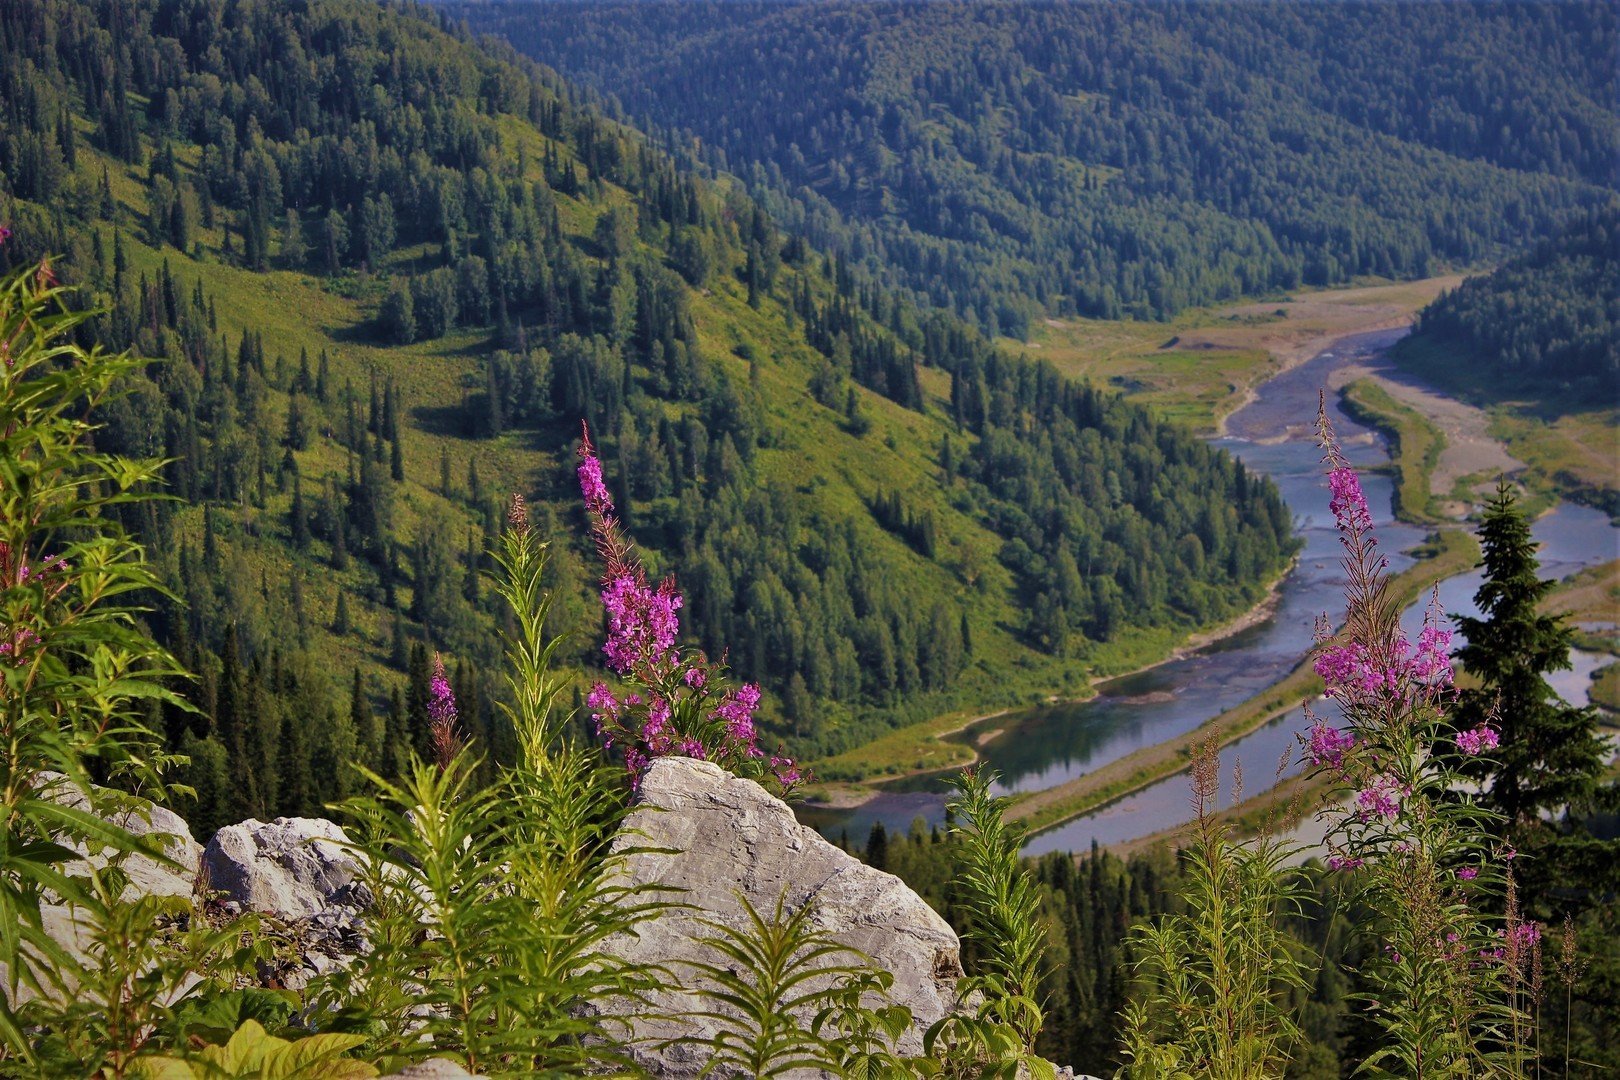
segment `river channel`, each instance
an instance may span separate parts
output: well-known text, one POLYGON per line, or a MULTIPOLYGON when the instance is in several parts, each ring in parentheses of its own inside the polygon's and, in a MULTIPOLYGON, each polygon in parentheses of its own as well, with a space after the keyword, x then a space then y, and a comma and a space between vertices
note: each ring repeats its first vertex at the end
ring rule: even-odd
MULTIPOLYGON (((1342 615, 1342 570, 1314 428, 1319 389, 1336 369, 1384 351, 1405 332, 1395 329, 1341 339, 1312 359, 1260 385, 1254 400, 1228 418, 1227 435, 1212 441, 1275 481, 1292 511, 1304 546, 1298 562, 1281 583, 1273 612, 1265 621, 1182 658, 1098 685, 1098 696, 1086 701, 1037 707, 995 717, 952 737, 977 746, 985 765, 999 774, 998 788, 1004 795, 1047 788, 1091 772, 1140 749, 1184 734, 1285 677, 1311 645, 1317 617, 1342 615)), ((1030 839, 1026 852, 1075 851, 1137 839, 1181 823, 1191 816, 1186 775, 1177 775, 1030 839)), ((931 826, 944 819, 944 788, 937 776, 898 780, 857 809, 838 811, 804 807, 803 816, 830 836, 862 841, 877 820, 892 832, 907 830, 916 818, 931 826)), ((1620 535, 1604 513, 1566 502, 1534 523, 1545 576, 1558 577, 1617 557, 1620 535)), ((1223 768, 1241 762, 1251 794, 1268 787, 1304 722, 1298 709, 1222 750, 1223 768)), ((1362 477, 1391 574, 1413 564, 1408 551, 1424 540, 1424 530, 1393 521, 1393 483, 1382 473, 1362 477)), ((1330 394, 1327 409, 1348 458, 1363 469, 1389 462, 1386 446, 1377 434, 1344 414, 1330 394)), ((1477 571, 1447 579, 1439 589, 1446 612, 1474 613, 1471 598, 1479 583, 1477 571)), ((1577 671, 1555 683, 1562 695, 1583 702, 1592 658, 1577 657, 1577 671)), ((1404 621, 1415 640, 1425 604, 1409 608, 1404 621)))

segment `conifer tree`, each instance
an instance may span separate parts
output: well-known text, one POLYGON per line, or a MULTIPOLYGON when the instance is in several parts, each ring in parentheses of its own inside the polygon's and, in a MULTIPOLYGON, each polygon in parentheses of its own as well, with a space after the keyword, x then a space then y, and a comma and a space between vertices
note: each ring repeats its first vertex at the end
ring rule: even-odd
POLYGON ((1456 652, 1459 663, 1479 683, 1461 691, 1454 715, 1459 732, 1487 723, 1500 730, 1500 746, 1470 769, 1490 784, 1481 799, 1515 824, 1533 819, 1540 811, 1590 805, 1603 767, 1603 745, 1595 733, 1596 719, 1593 710, 1565 705, 1545 678, 1548 672, 1569 669, 1570 630, 1559 617, 1538 613, 1539 604, 1556 583, 1538 576, 1539 562, 1529 525, 1510 488, 1503 482, 1486 508, 1480 531, 1485 579, 1474 598, 1483 618, 1453 617, 1468 643, 1456 652))
POLYGON ((353 673, 350 707, 350 724, 354 732, 357 750, 356 757, 360 764, 373 767, 378 760, 382 736, 378 729, 376 719, 366 694, 360 668, 356 666, 353 673))
POLYGON ((301 492, 301 479, 298 471, 293 471, 293 491, 290 511, 292 540, 295 547, 299 550, 307 548, 310 537, 308 523, 308 516, 301 492))
POLYGON ((390 476, 396 482, 404 482, 405 474, 401 442, 396 434, 390 444, 390 476))

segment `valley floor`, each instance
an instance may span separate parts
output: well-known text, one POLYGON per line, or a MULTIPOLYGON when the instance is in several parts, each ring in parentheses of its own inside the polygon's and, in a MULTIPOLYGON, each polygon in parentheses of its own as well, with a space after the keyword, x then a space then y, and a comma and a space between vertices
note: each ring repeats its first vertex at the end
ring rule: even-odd
MULTIPOLYGON (((1419 282, 1340 289, 1189 314, 1171 324, 1107 323, 1088 320, 1047 320, 1027 347, 1069 374, 1105 381, 1209 432, 1224 432, 1226 417, 1254 400, 1258 385, 1308 360, 1348 336, 1409 325, 1421 307, 1461 278, 1451 275, 1419 282)), ((1339 369, 1329 390, 1355 395, 1366 420, 1390 434, 1397 482, 1401 518, 1435 527, 1436 556, 1420 562, 1396 582, 1400 591, 1414 596, 1473 564, 1479 555, 1468 530, 1458 527, 1499 474, 1529 478, 1534 501, 1543 506, 1554 501, 1553 489, 1505 444, 1498 417, 1399 371, 1387 356, 1377 355, 1339 369)), ((1183 737, 1151 746, 1056 787, 1018 796, 1009 814, 1034 830, 1066 822, 1184 770, 1191 745, 1208 737, 1226 746, 1293 707, 1315 687, 1315 676, 1304 661, 1288 676, 1183 737)), ((892 751, 912 775, 967 764, 979 755, 963 741, 944 741, 985 718, 957 713, 898 730, 861 751, 866 761, 892 751)), ((1323 792, 1304 780, 1291 780, 1252 796, 1224 814, 1249 829, 1282 822, 1302 843, 1313 844, 1311 817, 1299 809, 1318 803, 1323 792)), ((1620 563, 1609 563, 1581 591, 1562 590, 1560 596, 1584 597, 1574 618, 1611 646, 1620 614, 1620 563)), ((1156 664, 1201 648, 1265 619, 1276 597, 1274 592, 1248 613, 1224 626, 1191 636, 1156 664)), ((877 786, 856 781, 812 795, 822 807, 855 808, 876 795, 877 786)), ((1178 830, 1164 830, 1123 845, 1130 849, 1172 839, 1178 830)), ((1594 674, 1599 700, 1605 676, 1594 674)))

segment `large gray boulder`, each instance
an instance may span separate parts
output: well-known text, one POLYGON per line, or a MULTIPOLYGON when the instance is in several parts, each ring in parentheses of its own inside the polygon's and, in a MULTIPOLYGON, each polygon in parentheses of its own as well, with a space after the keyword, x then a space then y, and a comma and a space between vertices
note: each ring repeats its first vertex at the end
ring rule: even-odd
POLYGON ((955 983, 961 972, 958 936, 945 921, 897 877, 866 866, 799 823, 789 807, 752 781, 740 779, 709 763, 675 757, 656 760, 642 778, 638 804, 616 845, 627 853, 625 871, 630 883, 679 890, 666 898, 693 905, 698 911, 669 911, 642 925, 638 936, 614 938, 610 950, 630 961, 665 965, 677 976, 652 996, 651 1007, 626 1016, 639 1062, 657 1077, 695 1079, 709 1060, 706 1049, 689 1043, 660 1049, 660 1040, 713 1035, 712 1022, 680 1015, 715 1007, 696 994, 702 983, 682 960, 712 960, 692 939, 713 934, 698 923, 703 918, 741 928, 747 922, 738 892, 766 915, 784 894, 790 911, 813 902, 816 926, 893 974, 892 998, 912 1010, 913 1024, 899 1043, 902 1053, 921 1053, 923 1032, 957 1006, 955 983))
MULTIPOLYGON (((145 895, 179 897, 192 896, 202 850, 184 819, 172 811, 144 799, 108 789, 94 789, 98 806, 93 808, 87 795, 60 773, 46 773, 40 779, 40 794, 62 805, 81 811, 96 811, 109 822, 136 837, 153 839, 166 859, 157 859, 142 854, 117 856, 118 866, 129 879, 124 894, 129 898, 145 895)), ((70 846, 99 870, 110 862, 109 852, 75 839, 70 846)), ((65 868, 70 875, 75 871, 72 863, 65 868)))
POLYGON ((361 909, 369 905, 369 897, 360 881, 361 865, 347 845, 348 838, 340 826, 326 819, 281 817, 267 823, 252 819, 220 829, 204 849, 203 864, 209 890, 216 890, 245 909, 289 921, 308 919, 330 914, 333 908, 361 909))
POLYGON ((281 817, 267 823, 252 819, 220 829, 204 849, 203 868, 207 890, 221 895, 228 911, 255 911, 280 926, 297 947, 260 967, 260 977, 266 985, 301 990, 314 978, 348 966, 364 946, 364 913, 373 900, 361 879, 362 864, 348 846, 344 829, 326 819, 281 817))

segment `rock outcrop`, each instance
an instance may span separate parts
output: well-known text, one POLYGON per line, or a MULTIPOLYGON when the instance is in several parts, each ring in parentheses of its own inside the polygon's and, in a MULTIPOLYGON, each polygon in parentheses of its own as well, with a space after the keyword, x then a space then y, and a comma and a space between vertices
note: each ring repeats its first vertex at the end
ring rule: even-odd
POLYGON ((326 819, 281 817, 267 823, 252 819, 219 830, 204 849, 202 866, 208 889, 221 895, 229 908, 256 912, 274 921, 298 946, 288 958, 261 971, 261 977, 270 985, 301 990, 311 979, 347 965, 364 948, 363 916, 373 899, 360 878, 362 865, 347 845, 348 838, 341 827, 326 819))
POLYGON ((790 910, 812 902, 816 926, 894 975, 892 998, 910 1009, 914 1020, 898 1047, 905 1053, 920 1053, 923 1031, 956 1007, 955 981, 961 974, 958 937, 951 927, 899 878, 866 866, 797 821, 789 807, 753 782, 735 777, 712 764, 684 758, 664 758, 653 763, 642 779, 638 802, 619 841, 630 883, 681 890, 671 898, 700 910, 667 912, 641 926, 638 937, 616 937, 608 947, 626 960, 667 966, 678 978, 654 995, 651 1009, 628 1018, 641 1063, 656 1077, 697 1078, 709 1060, 704 1047, 682 1044, 659 1050, 658 1041, 681 1036, 703 1039, 714 1032, 705 1020, 657 1018, 713 1008, 694 993, 702 984, 681 961, 695 959, 694 937, 713 934, 698 919, 740 927, 746 923, 739 893, 764 914, 784 895, 790 910))
MULTIPOLYGON (((714 1036, 714 1022, 692 1014, 718 1007, 698 994, 703 986, 690 962, 715 960, 694 939, 714 934, 704 921, 742 928, 747 924, 741 897, 767 915, 781 897, 791 911, 812 904, 815 926, 893 975, 892 1000, 910 1009, 913 1021, 897 1049, 915 1055, 928 1027, 958 1007, 955 983, 962 973, 957 934, 898 877, 872 869, 800 824, 788 806, 751 781, 738 778, 711 764, 686 758, 663 758, 649 767, 624 831, 615 843, 628 884, 666 890, 660 897, 681 905, 642 923, 637 934, 611 938, 604 948, 632 962, 660 965, 673 976, 643 1007, 621 1017, 635 1042, 631 1052, 653 1077, 694 1080, 710 1062, 703 1041, 714 1036)), ((259 972, 265 984, 298 989, 316 975, 347 965, 364 948, 363 919, 372 899, 363 882, 363 867, 341 827, 325 819, 287 818, 231 824, 200 848, 181 818, 161 808, 130 800, 113 820, 139 835, 161 834, 175 865, 138 857, 124 860, 132 893, 206 897, 232 911, 262 914, 295 944, 296 959, 259 972)), ((71 950, 84 952, 83 932, 67 908, 46 911, 50 932, 71 950)), ((435 1059, 396 1075, 424 1079, 469 1076, 452 1062, 435 1059)), ((63 784, 60 799, 83 809, 89 802, 63 784)), ((816 1075, 801 1069, 794 1079, 816 1075)))
MULTIPOLYGON (((192 895, 202 850, 184 819, 172 811, 134 796, 98 789, 97 801, 105 797, 115 799, 122 808, 105 816, 109 822, 137 837, 157 839, 165 856, 173 862, 166 862, 143 855, 126 856, 118 866, 128 877, 126 896, 148 895, 184 897, 192 895)), ((41 777, 41 792, 54 801, 76 810, 90 811, 90 800, 62 774, 51 773, 41 777)), ((108 861, 104 852, 90 850, 84 843, 76 842, 72 846, 91 865, 101 869, 108 861)), ((75 869, 70 865, 65 869, 71 874, 75 869)))
POLYGON ((335 907, 362 909, 371 901, 358 879, 362 867, 347 846, 347 837, 341 827, 326 819, 281 817, 267 823, 252 819, 220 829, 204 849, 203 862, 209 888, 221 892, 247 910, 291 920, 313 918, 335 907))

